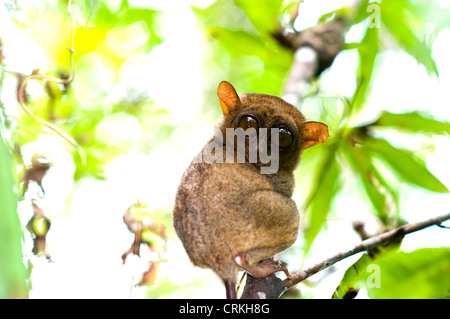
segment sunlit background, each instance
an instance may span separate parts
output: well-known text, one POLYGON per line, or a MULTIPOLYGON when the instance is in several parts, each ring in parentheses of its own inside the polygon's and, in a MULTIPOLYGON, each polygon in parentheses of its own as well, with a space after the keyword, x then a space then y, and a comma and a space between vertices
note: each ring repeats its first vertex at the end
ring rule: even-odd
MULTIPOLYGON (((267 70, 267 63, 259 56, 245 53, 246 48, 236 47, 235 54, 215 41, 207 30, 213 23, 203 11, 215 4, 213 0, 143 1, 122 0, 96 1, 73 1, 72 6, 77 26, 75 42, 75 78, 70 87, 72 94, 63 94, 60 86, 55 84, 52 92, 59 95, 57 109, 52 108, 49 92, 40 81, 30 81, 27 88, 29 107, 39 116, 53 119, 57 126, 70 116, 63 129, 80 141, 87 155, 87 167, 80 167, 79 157, 70 144, 26 115, 20 108, 16 100, 17 73, 28 75, 38 69, 40 73, 68 74, 71 19, 67 11, 67 1, 10 1, 0 4, 0 29, 6 74, 2 84, 1 99, 7 117, 14 119, 11 130, 16 132, 25 166, 30 164, 34 153, 42 154, 53 163, 41 182, 44 192, 33 182, 19 205, 19 216, 24 227, 32 216, 31 199, 35 199, 52 223, 45 247, 52 260, 32 254, 33 241, 26 231, 23 250, 25 264, 31 266, 30 298, 224 298, 224 287, 211 271, 192 267, 171 225, 171 213, 177 187, 183 172, 212 134, 214 126, 221 114, 215 91, 220 80, 229 80, 239 92, 255 91, 279 95, 287 71, 292 62, 292 56, 281 50, 280 70, 267 70), (141 247, 141 257, 130 255, 123 265, 121 257, 133 242, 134 237, 122 220, 126 209, 138 201, 147 204, 152 217, 166 225, 167 246, 160 256, 141 247), (154 284, 136 286, 149 263, 153 258, 162 258, 154 284)), ((439 78, 431 74, 410 55, 387 40, 377 59, 367 104, 352 125, 371 123, 383 109, 393 113, 424 111, 442 121, 450 122, 450 28, 437 33, 432 46, 432 55, 439 71, 439 78)), ((352 220, 364 221, 369 233, 377 233, 380 228, 364 196, 360 196, 362 185, 350 172, 350 167, 343 167, 339 196, 334 201, 324 226, 306 257, 302 254, 302 238, 283 257, 292 272, 355 245, 361 240, 352 228, 352 220)), ((343 50, 315 85, 320 87, 320 94, 307 98, 301 109, 308 119, 319 120, 318 105, 340 108, 337 97, 352 95, 357 86, 355 75, 359 59, 356 50, 343 50)), ((395 145, 417 151, 426 161, 427 167, 446 187, 450 187, 450 141, 448 136, 407 134, 388 128, 382 132, 395 145)), ((449 193, 434 193, 404 184, 398 184, 401 216, 408 222, 415 222, 448 212, 450 201, 449 193)), ((330 298, 348 267, 358 259, 357 255, 297 286, 305 298, 330 298)), ((340 8, 351 1, 321 0, 304 0, 294 27, 300 30, 316 25, 319 18, 326 13, 340 8)), ((423 247, 450 246, 448 230, 433 227, 407 236, 402 243, 401 250, 410 251, 423 247)), ((318 163, 306 150, 303 162, 296 173, 298 187, 293 197, 300 207, 310 192, 312 169, 318 163)), ((242 12, 232 11, 232 1, 219 1, 223 6, 223 21, 216 21, 220 27, 232 29, 230 16, 235 15, 236 24, 242 25, 242 12)), ((346 35, 346 43, 360 42, 366 32, 362 22, 353 26, 346 35)), ((436 1, 444 9, 449 9, 450 1, 436 1)))

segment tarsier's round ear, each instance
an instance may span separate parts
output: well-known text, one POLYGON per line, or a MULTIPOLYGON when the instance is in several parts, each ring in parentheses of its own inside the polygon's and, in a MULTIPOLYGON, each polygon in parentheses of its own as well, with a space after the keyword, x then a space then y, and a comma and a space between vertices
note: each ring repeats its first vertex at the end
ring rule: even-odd
POLYGON ((307 121, 302 126, 302 137, 304 142, 302 148, 305 149, 324 142, 328 139, 329 135, 328 129, 327 125, 319 122, 307 121))
POLYGON ((220 105, 222 109, 223 115, 225 115, 240 105, 240 100, 233 86, 229 83, 225 81, 222 81, 219 85, 217 92, 218 97, 220 102, 220 105))

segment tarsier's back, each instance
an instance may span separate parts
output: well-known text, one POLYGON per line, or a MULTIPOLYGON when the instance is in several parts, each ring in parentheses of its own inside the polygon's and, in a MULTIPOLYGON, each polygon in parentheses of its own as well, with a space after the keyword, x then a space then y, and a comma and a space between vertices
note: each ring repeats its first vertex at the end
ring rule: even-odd
POLYGON ((284 250, 293 244, 297 237, 299 221, 299 216, 296 205, 291 199, 294 186, 293 171, 299 162, 302 149, 325 141, 329 137, 326 125, 316 122, 307 122, 301 113, 296 108, 277 97, 261 94, 244 94, 239 97, 232 86, 225 81, 219 85, 218 94, 224 116, 218 125, 216 134, 194 160, 184 174, 178 189, 173 216, 174 227, 194 265, 211 269, 227 283, 235 283, 238 270, 244 269, 256 277, 262 277, 281 269, 278 264, 270 260, 273 255, 284 250), (271 163, 263 161, 261 146, 268 146, 269 150, 263 150, 271 156, 271 163), (276 171, 264 174, 264 169, 276 162, 276 171), (245 144, 244 148, 239 149, 237 141, 241 136, 245 144), (207 158, 212 152, 214 161, 207 158), (229 138, 231 128, 234 135, 229 138), (266 145, 260 142, 266 138, 266 145), (253 150, 257 154, 252 157, 253 150))

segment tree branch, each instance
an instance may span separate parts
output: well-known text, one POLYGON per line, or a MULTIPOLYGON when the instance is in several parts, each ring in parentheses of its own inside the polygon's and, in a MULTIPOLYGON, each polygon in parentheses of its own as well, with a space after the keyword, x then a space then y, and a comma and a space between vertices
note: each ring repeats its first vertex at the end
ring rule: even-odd
POLYGON ((283 37, 282 32, 276 34, 275 38, 279 41, 295 50, 294 61, 287 79, 284 92, 282 98, 288 102, 296 106, 300 105, 304 97, 307 86, 316 75, 317 77, 320 73, 331 65, 337 55, 343 49, 344 35, 344 29, 346 24, 346 20, 342 18, 337 18, 330 22, 319 24, 313 28, 302 31, 297 34, 291 39, 288 37, 283 37))
POLYGON ((312 48, 308 46, 304 46, 295 51, 294 57, 294 62, 292 66, 287 80, 282 98, 289 103, 295 106, 299 106, 301 103, 308 84, 311 80, 317 71, 319 62, 317 52, 312 48))
POLYGON ((438 225, 450 219, 450 213, 416 223, 408 224, 373 237, 363 241, 354 247, 345 251, 336 254, 316 264, 294 274, 289 278, 282 281, 274 275, 269 276, 265 278, 255 278, 248 276, 246 285, 242 294, 241 299, 263 299, 260 297, 269 298, 279 298, 286 290, 313 275, 325 269, 346 258, 363 251, 367 251, 386 244, 404 237, 406 235, 423 229, 433 225, 438 225))

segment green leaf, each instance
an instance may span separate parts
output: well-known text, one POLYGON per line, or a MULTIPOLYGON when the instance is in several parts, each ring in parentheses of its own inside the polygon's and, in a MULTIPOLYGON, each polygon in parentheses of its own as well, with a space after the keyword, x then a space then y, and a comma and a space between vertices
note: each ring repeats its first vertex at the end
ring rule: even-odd
POLYGON ((424 161, 412 152, 404 149, 400 149, 393 146, 387 141, 383 139, 367 137, 363 141, 365 147, 372 152, 390 166, 394 172, 406 182, 434 192, 444 193, 448 192, 447 187, 440 182, 431 172, 429 172, 424 161))
POLYGON ((235 3, 242 8, 245 12, 247 16, 252 23, 262 34, 271 33, 277 30, 280 12, 282 8, 283 0, 260 0, 256 3, 252 0, 235 0, 235 3))
POLYGON ((336 155, 337 144, 331 144, 328 149, 328 155, 315 180, 316 183, 310 196, 303 207, 303 210, 309 209, 308 217, 309 221, 308 227, 304 230, 305 245, 304 249, 305 253, 308 252, 314 240, 324 225, 332 204, 332 202, 339 189, 339 166, 336 160, 336 155))
MULTIPOLYGON (((370 13, 367 8, 370 3, 370 1, 368 0, 360 0, 359 5, 356 9, 353 20, 351 22, 352 25, 355 24, 359 23, 370 16, 370 13)), ((350 7, 350 11, 351 9, 355 10, 354 8, 350 7)))
POLYGON ((409 253, 401 252, 394 254, 389 254, 381 257, 374 262, 375 275, 377 275, 379 280, 378 284, 369 283, 366 279, 366 287, 370 298, 383 298, 388 299, 403 298, 407 299, 414 298, 448 298, 450 294, 450 248, 424 248, 409 253))
POLYGON ((403 0, 402 4, 407 10, 410 16, 414 18, 414 32, 423 31, 429 31, 431 26, 435 27, 433 33, 447 27, 450 27, 450 21, 448 17, 450 16, 450 8, 444 4, 439 3, 439 1, 415 0, 412 1, 410 0, 406 2, 403 0))
MULTIPOLYGON (((293 51, 280 46, 278 42, 268 34, 264 34, 254 26, 247 15, 265 15, 261 12, 266 10, 259 5, 271 6, 276 2, 268 1, 258 5, 245 1, 237 2, 225 0, 218 0, 206 8, 202 9, 193 7, 192 9, 196 17, 205 29, 220 45, 211 42, 213 51, 210 55, 218 55, 213 60, 220 60, 224 65, 220 67, 220 72, 225 73, 228 80, 234 83, 239 83, 241 90, 277 95, 281 94, 282 86, 285 81, 286 74, 292 65, 293 57, 293 51), (242 7, 255 9, 255 12, 247 12, 242 7)), ((284 8, 276 10, 286 10, 289 3, 284 8)), ((268 20, 259 22, 265 24, 268 20)))
POLYGON ((260 37, 252 33, 245 31, 236 31, 221 27, 216 27, 210 30, 210 34, 220 42, 227 50, 231 54, 235 56, 244 55, 250 55, 257 56, 266 61, 268 58, 267 42, 260 37))
POLYGON ((14 181, 11 157, 6 145, 0 133, 0 299, 17 298, 26 298, 28 294, 25 281, 26 279, 26 270, 23 263, 22 246, 22 231, 17 212, 17 195, 13 191, 14 181))
POLYGON ((148 243, 153 246, 153 245, 160 246, 164 246, 165 244, 165 239, 160 236, 157 234, 155 232, 144 229, 142 233, 142 239, 143 241, 148 243))
POLYGON ((97 13, 99 5, 99 1, 91 0, 85 0, 84 3, 84 5, 87 10, 85 26, 87 27, 88 26, 90 21, 93 17, 94 20, 97 13))
POLYGON ((367 267, 372 261, 372 260, 367 253, 364 253, 357 262, 355 262, 352 266, 348 268, 343 277, 343 278, 333 294, 332 299, 342 299, 347 297, 349 292, 350 293, 354 291, 358 291, 361 287, 359 283, 361 275, 367 271, 367 267))
POLYGON ((379 47, 378 28, 368 28, 364 37, 360 44, 358 45, 359 65, 357 72, 357 82, 358 84, 353 97, 350 109, 350 113, 360 111, 365 102, 367 95, 367 93, 372 75, 376 58, 379 52, 379 47))
POLYGON ((266 41, 261 37, 250 32, 241 30, 236 31, 221 27, 215 27, 209 30, 210 33, 232 57, 230 67, 241 85, 247 83, 248 89, 254 92, 263 92, 267 94, 279 95, 283 83, 287 72, 291 66, 293 57, 289 50, 282 48, 273 41, 266 41))
POLYGON ((384 111, 374 125, 379 126, 394 127, 399 129, 416 133, 448 134, 450 134, 450 122, 443 122, 432 119, 428 116, 419 112, 415 112, 399 114, 384 111))
POLYGON ((394 1, 382 1, 380 8, 382 22, 403 49, 409 54, 415 58, 417 62, 425 66, 429 74, 439 75, 436 63, 432 57, 432 48, 427 42, 418 38, 417 35, 419 29, 415 25, 423 25, 424 22, 414 9, 414 7, 410 5, 410 1, 402 0, 398 0, 394 1))
POLYGON ((351 5, 347 5, 340 8, 336 10, 326 13, 319 18, 318 22, 323 23, 329 20, 334 18, 335 16, 340 17, 345 17, 348 22, 347 24, 348 28, 355 24, 357 24, 366 19, 370 16, 370 12, 366 9, 369 4, 370 0, 360 0, 357 6, 351 5))
POLYGON ((232 1, 226 0, 215 0, 210 6, 203 8, 192 7, 192 10, 196 17, 204 28, 209 29, 216 27, 222 27, 234 30, 238 30, 255 31, 247 17, 245 12, 232 1))
POLYGON ((387 198, 388 193, 393 199, 397 199, 397 195, 381 177, 381 175, 373 164, 373 157, 363 147, 356 145, 352 145, 349 143, 342 143, 341 152, 342 150, 348 159, 351 166, 360 177, 367 195, 371 202, 377 214, 377 217, 386 223, 387 222, 389 210, 387 198))

